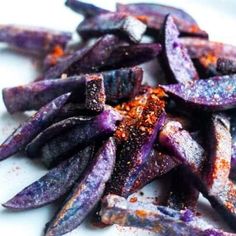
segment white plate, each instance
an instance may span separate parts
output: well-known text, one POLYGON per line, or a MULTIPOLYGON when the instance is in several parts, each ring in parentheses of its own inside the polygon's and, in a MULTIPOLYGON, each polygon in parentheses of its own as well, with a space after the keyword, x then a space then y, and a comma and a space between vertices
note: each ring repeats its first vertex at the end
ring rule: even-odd
MULTIPOLYGON (((8 1, 0 0, 0 23, 12 23, 43 26, 64 30, 73 31, 82 18, 75 13, 64 7, 64 1, 60 0, 34 0, 8 1)), ((207 0, 209 1, 201 0, 168 0, 170 1, 161 0, 156 2, 163 3, 179 7, 189 12, 210 35, 210 39, 235 44, 236 46, 236 33, 235 29, 236 15, 235 16, 236 2, 233 0, 207 0)), ((45 174, 46 170, 41 166, 18 154, 0 163, 0 203, 3 203, 23 188, 45 174)), ((27 236, 38 236, 43 235, 44 224, 49 221, 55 210, 55 206, 51 205, 42 208, 23 212, 14 213, 7 211, 0 207, 0 236, 10 235, 27 236)), ((17 54, 9 50, 4 45, 0 45, 0 89, 7 87, 26 83, 33 80, 36 76, 35 64, 33 59, 23 55, 17 54)), ((96 229, 86 222, 68 235, 93 236, 103 236, 118 235, 116 236, 133 235, 138 236, 153 235, 152 233, 136 229, 122 228, 118 226, 114 226, 103 229, 96 229)), ((28 116, 23 114, 11 116, 6 112, 2 99, 0 99, 0 143, 12 132, 15 127, 28 116)), ((201 202, 199 205, 199 212, 207 212, 207 216, 208 220, 218 227, 227 229, 213 210, 209 207, 208 203, 201 198, 201 202)), ((147 196, 155 196, 160 185, 156 182, 146 187, 144 198, 137 194, 138 200, 154 200, 147 196)), ((111 10, 115 8, 115 0, 103 1, 88 1, 111 10)), ((125 4, 133 1, 121 1, 125 4)))

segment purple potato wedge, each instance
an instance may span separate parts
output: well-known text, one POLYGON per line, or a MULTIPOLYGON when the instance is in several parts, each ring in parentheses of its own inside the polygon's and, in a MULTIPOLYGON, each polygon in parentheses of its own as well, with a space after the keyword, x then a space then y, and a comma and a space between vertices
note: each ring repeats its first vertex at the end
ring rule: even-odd
POLYGON ((113 170, 115 164, 116 154, 116 146, 113 138, 109 138, 103 145, 95 155, 91 164, 82 178, 78 182, 74 187, 72 192, 67 199, 62 207, 49 224, 48 224, 45 235, 48 236, 58 235, 62 235, 73 230, 74 229, 79 226, 89 213, 96 205, 102 196, 105 188, 105 185, 109 179, 113 170))
POLYGON ((120 68, 123 67, 129 67, 137 65, 148 61, 152 59, 157 57, 161 50, 160 44, 156 43, 133 45, 128 46, 122 41, 113 35, 106 35, 96 41, 94 45, 81 53, 75 52, 69 59, 59 63, 47 71, 44 76, 45 79, 53 78, 57 78, 64 74, 68 76, 84 73, 89 73, 120 68))
POLYGON ((102 207, 100 213, 102 221, 106 224, 118 224, 122 226, 135 227, 150 230, 156 233, 161 236, 171 235, 174 236, 232 236, 236 234, 224 232, 220 230, 215 229, 210 225, 201 219, 193 215, 192 211, 188 210, 177 211, 173 209, 167 207, 154 205, 149 203, 139 202, 130 203, 129 201, 124 198, 117 195, 109 194, 102 199, 102 207))
POLYGON ((192 172, 199 176, 201 176, 202 171, 206 158, 206 154, 204 150, 200 144, 193 139, 188 131, 184 130, 182 126, 179 122, 173 121, 168 121, 165 125, 160 132, 159 137, 159 142, 161 145, 169 150, 171 154, 184 164, 190 167, 192 172))
POLYGON ((100 14, 109 13, 110 11, 100 8, 92 4, 87 3, 76 0, 67 0, 65 3, 65 5, 74 11, 80 14, 81 14, 87 18, 95 16, 100 14))
POLYGON ((118 3, 117 6, 117 11, 120 12, 135 16, 142 21, 147 24, 148 29, 148 33, 152 35, 157 36, 160 30, 165 17, 170 13, 173 17, 175 22, 180 32, 180 36, 193 36, 205 38, 208 38, 208 34, 204 31, 200 29, 196 22, 190 15, 183 11, 183 10, 168 6, 159 4, 145 3, 122 4, 118 3))
POLYGON ((51 102, 44 106, 37 112, 25 122, 18 127, 0 146, 0 160, 3 160, 19 151, 23 150, 28 143, 39 133, 49 125, 50 125, 53 120, 57 115, 62 107, 67 101, 70 95, 70 93, 69 93, 62 95, 51 101, 51 102))
POLYGON ((32 158, 37 156, 40 151, 40 148, 43 146, 52 139, 57 136, 71 129, 76 126, 81 125, 91 120, 93 118, 91 117, 87 117, 79 116, 81 117, 76 116, 78 117, 71 117, 64 120, 62 120, 53 124, 44 130, 35 137, 26 147, 26 152, 28 156, 32 158))
POLYGON ((77 93, 80 93, 81 100, 84 100, 85 94, 84 96, 85 90, 85 82, 89 75, 84 75, 80 76, 75 76, 64 79, 52 80, 45 80, 37 82, 30 83, 22 86, 18 86, 9 88, 4 88, 2 92, 3 96, 4 103, 9 113, 13 113, 21 111, 32 110, 37 110, 41 108, 41 107, 62 94, 76 90, 77 93))
POLYGON ((199 195, 199 192, 191 182, 191 178, 190 180, 185 174, 185 170, 180 167, 172 174, 171 178, 171 182, 170 193, 168 198, 167 205, 171 208, 178 210, 190 209, 194 212, 196 212, 197 203, 199 195))
POLYGON ((208 78, 217 75, 219 75, 219 72, 217 72, 217 59, 223 57, 228 59, 232 59, 232 60, 236 58, 236 47, 232 45, 225 44, 217 42, 214 42, 202 39, 192 38, 180 38, 181 42, 188 50, 188 52, 190 56, 193 61, 195 66, 198 71, 200 78, 208 78))
POLYGON ((62 74, 66 74, 68 76, 77 75, 83 73, 89 73, 98 71, 97 67, 105 62, 102 61, 109 56, 112 50, 117 46, 125 44, 125 42, 121 40, 117 37, 113 35, 107 35, 102 37, 95 42, 91 47, 86 47, 78 50, 69 55, 54 66, 44 73, 44 79, 48 79, 59 78, 62 74))
POLYGON ((48 142, 41 148, 41 152, 38 153, 41 159, 46 166, 50 167, 52 166, 66 156, 69 152, 74 150, 80 145, 84 145, 89 143, 100 138, 106 137, 112 134, 116 129, 116 123, 122 119, 121 115, 116 111, 112 108, 106 108, 103 112, 96 116, 92 119, 87 121, 82 124, 78 125, 64 133, 56 137, 48 142))
POLYGON ((164 123, 165 117, 164 107, 165 103, 158 98, 155 93, 148 93, 141 96, 137 99, 127 103, 128 104, 123 105, 129 112, 120 124, 115 132, 118 148, 116 166, 106 191, 108 193, 114 193, 126 197, 128 197, 137 184, 136 182, 138 179, 140 170, 144 167, 151 157, 150 154, 158 132, 164 123))
MULTIPOLYGON (((100 76, 99 74, 93 74, 67 77, 66 79, 58 79, 44 80, 27 84, 25 85, 8 88, 4 88, 2 92, 3 96, 4 103, 9 113, 13 113, 21 111, 32 110, 36 110, 49 102, 56 97, 67 92, 73 91, 80 96, 76 96, 76 101, 81 103, 85 100, 85 96, 86 84, 88 85, 89 83, 85 81, 90 81, 97 78, 95 77, 101 78, 101 75, 103 76, 106 98, 106 102, 111 103, 115 103, 121 99, 125 99, 134 97, 138 92, 141 85, 143 75, 143 71, 141 67, 135 67, 131 68, 125 68, 114 70, 102 72, 100 76)), ((90 92, 88 89, 87 94, 88 94, 90 92)))
POLYGON ((140 167, 139 172, 135 181, 133 184, 132 188, 129 190, 129 194, 131 194, 138 191, 139 190, 154 179, 162 176, 166 174, 179 165, 179 162, 177 161, 171 156, 161 150, 154 148, 153 148, 149 156, 144 164, 140 167))
POLYGON ((200 79, 191 59, 188 54, 187 50, 180 42, 179 37, 179 32, 177 28, 171 15, 167 15, 165 19, 162 27, 161 34, 160 38, 163 49, 160 55, 161 59, 160 61, 163 68, 168 78, 174 82, 183 83, 187 83, 187 82, 200 79))
POLYGON ((232 60, 233 59, 219 58, 218 57, 217 64, 217 71, 220 72, 220 73, 225 75, 226 74, 232 74, 236 73, 236 59, 232 60))
POLYGON ((85 169, 94 153, 94 146, 91 145, 82 150, 68 160, 65 161, 50 171, 45 175, 38 180, 32 183, 32 184, 25 188, 11 199, 2 205, 6 208, 17 210, 24 210, 28 209, 37 208, 50 203, 58 199, 66 194, 72 187, 81 175, 85 169))
POLYGON ((0 25, 0 42, 4 42, 18 49, 26 52, 35 54, 39 55, 44 54, 53 50, 57 46, 64 48, 71 39, 72 38, 72 34, 68 32, 60 32, 49 29, 29 26, 9 25, 0 25))
POLYGON ((219 111, 229 109, 236 107, 236 75, 228 75, 230 76, 224 75, 226 76, 218 76, 210 78, 206 80, 198 80, 190 82, 186 84, 174 84, 162 86, 159 86, 164 89, 167 94, 172 98, 183 105, 195 109, 201 109, 209 111, 219 111))
POLYGON ((212 206, 215 210, 230 227, 235 231, 236 229, 236 187, 229 179, 231 156, 231 152, 232 140, 230 132, 230 123, 228 117, 223 114, 213 114, 210 120, 210 132, 209 130, 209 126, 205 128, 209 134, 208 141, 210 145, 209 152, 209 159, 206 165, 204 180, 203 195, 208 199, 212 206))
POLYGON ((146 29, 146 25, 134 17, 131 16, 123 13, 106 13, 104 14, 100 14, 93 17, 87 18, 84 19, 78 26, 76 30, 83 39, 88 39, 92 37, 96 37, 111 33, 114 34, 121 36, 121 35, 126 37, 130 40, 135 43, 138 43, 141 39, 146 29))

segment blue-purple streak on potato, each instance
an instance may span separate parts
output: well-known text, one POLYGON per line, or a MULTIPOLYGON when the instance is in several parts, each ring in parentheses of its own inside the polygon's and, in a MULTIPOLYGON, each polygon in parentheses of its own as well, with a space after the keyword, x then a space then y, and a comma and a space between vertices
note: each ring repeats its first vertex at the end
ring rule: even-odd
POLYGON ((73 230, 74 229, 79 226, 89 213, 96 205, 102 196, 104 191, 106 182, 108 181, 110 177, 114 167, 116 156, 116 146, 113 138, 110 138, 106 141, 95 155, 92 162, 84 175, 74 187, 71 194, 69 196, 62 207, 49 224, 46 230, 46 236, 58 235, 62 235, 73 230))
MULTIPOLYGON (((123 120, 118 127, 115 134, 118 145, 117 160, 114 172, 106 192, 111 193, 115 193, 126 197, 131 194, 131 192, 138 189, 133 185, 138 185, 142 186, 142 183, 137 183, 139 177, 139 173, 151 158, 150 154, 158 132, 164 123, 165 117, 164 107, 165 105, 164 101, 161 101, 155 93, 148 93, 128 103, 124 106, 128 111, 128 115, 123 120), (138 102, 140 102, 140 106, 136 106, 138 102)), ((146 180, 140 179, 145 183, 146 180)))
POLYGON ((161 32, 161 36, 160 36, 163 49, 161 53, 161 64, 165 72, 168 76, 169 80, 171 80, 175 82, 184 83, 195 80, 199 79, 198 74, 195 68, 191 59, 188 54, 187 49, 181 43, 178 37, 179 36, 179 32, 171 15, 167 15, 164 21, 161 32))
POLYGON ((230 111, 226 114, 229 116, 230 120, 230 131, 232 139, 231 160, 231 164, 230 177, 234 182, 236 179, 236 115, 235 110, 231 110, 233 111, 230 111))
POLYGON ((45 79, 52 78, 59 78, 62 74, 66 74, 69 76, 77 74, 97 72, 105 70, 117 69, 123 67, 128 67, 137 65, 148 61, 156 57, 161 51, 161 47, 159 43, 132 45, 128 46, 124 41, 113 35, 106 35, 96 41, 92 47, 83 50, 83 52, 76 52, 69 57, 69 59, 62 61, 47 71, 44 76, 45 79))
POLYGON ((146 29, 146 25, 134 17, 131 16, 123 13, 119 13, 115 12, 116 13, 110 13, 100 14, 96 16, 88 18, 86 18, 78 25, 77 30, 77 31, 82 38, 87 39, 93 37, 101 36, 105 34, 112 33, 117 34, 121 36, 125 36, 129 39, 135 43, 139 42, 141 39, 146 29))
POLYGON ((182 126, 179 122, 173 121, 168 121, 164 126, 160 132, 159 137, 159 142, 161 145, 169 150, 171 154, 184 164, 190 167, 192 171, 193 172, 198 175, 201 175, 202 169, 206 159, 206 155, 205 151, 200 144, 193 139, 188 131, 184 130, 182 126))
POLYGON ((43 107, 25 122, 18 127, 0 146, 0 160, 2 160, 14 154, 19 151, 23 150, 28 143, 39 133, 49 125, 50 125, 53 120, 57 115, 62 107, 67 101, 71 93, 67 93, 58 97, 43 107))
POLYGON ((92 17, 101 14, 105 13, 109 13, 110 11, 100 8, 92 4, 87 3, 76 0, 67 0, 65 3, 65 5, 74 11, 85 16, 86 17, 92 17))
POLYGON ((59 46, 63 49, 72 38, 72 34, 68 32, 62 32, 56 31, 49 29, 29 26, 9 25, 0 25, 0 42, 4 42, 12 46, 29 53, 42 54, 46 53, 54 49, 54 47, 59 46))
POLYGON ((232 229, 236 232, 236 188, 234 184, 229 180, 231 153, 232 140, 230 132, 230 123, 228 118, 223 114, 213 114, 210 120, 210 130, 208 125, 206 128, 208 133, 209 153, 209 158, 206 167, 205 171, 204 180, 203 195, 208 199, 212 206, 232 229))
POLYGON ((21 111, 30 110, 36 110, 41 108, 41 107, 62 94, 75 90, 79 94, 81 94, 80 97, 84 97, 85 83, 85 79, 90 76, 85 75, 80 76, 76 76, 70 77, 66 79, 50 80, 45 80, 37 82, 30 83, 25 85, 8 88, 4 88, 2 92, 5 105, 9 113, 13 113, 21 111))
POLYGON ((38 156, 40 152, 40 148, 52 139, 57 136, 78 125, 84 124, 85 123, 92 119, 92 117, 82 117, 84 116, 78 117, 71 117, 64 120, 62 120, 53 124, 47 128, 45 129, 34 138, 26 147, 26 152, 28 156, 32 157, 36 157, 38 156))
POLYGON ((214 42, 202 39, 196 38, 181 38, 180 40, 183 45, 188 49, 188 52, 196 67, 200 76, 200 78, 208 78, 217 75, 219 75, 219 72, 217 72, 217 59, 221 57, 223 57, 229 59, 235 59, 236 57, 236 48, 235 46, 222 43, 218 42, 214 42))
POLYGON ((91 158, 94 153, 94 147, 91 145, 82 150, 69 159, 65 161, 50 171, 45 175, 25 188, 11 199, 2 205, 5 207, 11 209, 22 210, 40 207, 44 205, 48 204, 58 199, 66 194, 72 187, 76 181, 81 175, 87 166, 91 158))
POLYGON ((161 236, 173 235, 174 236, 186 236, 232 236, 236 234, 224 232, 220 230, 215 229, 210 225, 201 219, 193 215, 192 211, 188 210, 177 211, 173 209, 167 207, 154 205, 149 203, 140 202, 136 202, 132 203, 124 198, 117 195, 109 194, 102 199, 102 207, 100 213, 103 223, 108 224, 118 224, 122 226, 136 227, 153 231, 161 236))
POLYGON ((236 57, 234 60, 230 59, 222 58, 218 58, 217 63, 217 71, 221 73, 221 74, 225 74, 225 75, 229 74, 233 74, 236 73, 236 57))
POLYGON ((236 107, 236 75, 227 75, 223 76, 218 76, 210 78, 206 80, 198 80, 184 84, 173 84, 169 85, 161 86, 169 96, 178 102, 185 106, 187 106, 193 109, 202 109, 208 111, 219 111, 229 109, 236 107))
POLYGON ((149 33, 157 37, 160 30, 165 17, 168 13, 172 15, 177 26, 182 36, 195 36, 204 38, 208 38, 208 34, 205 31, 201 30, 195 20, 188 14, 182 10, 177 8, 172 7, 158 4, 154 3, 139 3, 127 4, 123 4, 117 3, 117 11, 125 13, 130 15, 135 16, 142 21, 147 24, 148 30, 149 33))
POLYGON ((116 125, 117 121, 121 120, 122 118, 120 114, 112 108, 107 108, 103 112, 96 116, 92 119, 81 124, 80 124, 47 142, 41 149, 41 158, 44 163, 48 166, 54 165, 53 163, 58 161, 61 157, 65 156, 69 151, 73 151, 77 146, 87 144, 96 139, 102 138, 113 134, 116 129, 116 125))

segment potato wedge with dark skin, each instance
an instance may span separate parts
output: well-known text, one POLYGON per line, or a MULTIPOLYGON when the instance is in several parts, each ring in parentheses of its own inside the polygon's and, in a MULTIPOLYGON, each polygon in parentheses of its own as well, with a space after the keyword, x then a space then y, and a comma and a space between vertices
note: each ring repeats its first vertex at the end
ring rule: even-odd
POLYGON ((176 84, 166 85, 160 86, 167 94, 177 102, 186 107, 194 109, 199 109, 207 111, 220 111, 230 109, 236 107, 236 75, 226 75, 224 76, 217 76, 204 80, 198 80, 190 82, 186 84, 176 84))
POLYGON ((28 26, 12 25, 5 25, 1 24, 0 27, 0 42, 4 42, 22 51, 39 55, 41 55, 51 51, 58 46, 63 49, 72 38, 72 34, 68 32, 60 32, 49 29, 37 27, 28 26))
POLYGON ((106 182, 109 180, 115 164, 116 154, 116 147, 114 139, 110 138, 106 141, 95 155, 92 162, 84 175, 78 182, 74 187, 71 194, 69 195, 64 204, 52 220, 47 226, 45 236, 62 235, 66 233, 71 231, 80 225, 89 213, 96 205, 102 196, 104 191, 106 182))
POLYGON ((0 146, 0 160, 3 160, 9 157, 19 151, 20 151, 24 150, 25 146, 39 133, 49 125, 57 115, 62 107, 67 101, 70 96, 70 93, 67 93, 51 101, 51 102, 44 106, 37 112, 26 121, 17 128, 0 146))
POLYGON ((118 224, 122 226, 132 227, 136 227, 153 231, 154 232, 161 236, 171 235, 174 236, 233 236, 234 234, 225 232, 215 229, 210 225, 194 215, 190 210, 177 211, 173 209, 167 207, 154 205, 149 203, 139 202, 130 202, 124 198, 117 195, 109 194, 102 199, 102 207, 100 213, 103 223, 108 224, 118 224))
POLYGON ((50 203, 58 199, 66 194, 71 189, 74 184, 79 178, 84 171, 92 157, 94 153, 94 146, 91 145, 82 150, 72 157, 51 170, 45 175, 25 188, 11 199, 2 205, 7 208, 17 210, 24 210, 33 208, 37 208, 50 203))
POLYGON ((189 14, 184 11, 180 9, 168 6, 155 3, 137 3, 125 4, 117 3, 117 11, 125 13, 130 15, 135 16, 146 24, 148 28, 147 33, 157 38, 158 33, 160 30, 165 17, 170 13, 173 17, 175 22, 180 32, 180 36, 188 36, 197 37, 208 38, 208 34, 204 31, 200 29, 196 22, 189 14))
POLYGON ((197 72, 188 53, 186 48, 181 43, 178 37, 179 36, 179 32, 177 28, 171 15, 167 15, 162 26, 160 35, 160 39, 163 49, 160 55, 160 64, 162 65, 163 69, 167 75, 168 79, 174 82, 185 83, 195 80, 200 79, 197 72))

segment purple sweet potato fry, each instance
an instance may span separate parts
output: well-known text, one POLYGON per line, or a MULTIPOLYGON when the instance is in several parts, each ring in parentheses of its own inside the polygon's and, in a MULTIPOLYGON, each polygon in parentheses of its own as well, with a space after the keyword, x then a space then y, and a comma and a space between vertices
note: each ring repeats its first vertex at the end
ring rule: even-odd
POLYGON ((83 39, 87 39, 92 37, 96 37, 111 33, 116 34, 120 36, 124 36, 135 43, 139 42, 141 39, 146 29, 146 25, 134 17, 131 16, 123 13, 107 13, 103 14, 100 14, 93 17, 87 18, 86 18, 78 25, 77 30, 79 34, 83 39))
POLYGON ((180 164, 171 156, 160 150, 153 148, 150 154, 148 155, 150 155, 141 167, 140 166, 139 172, 134 183, 133 184, 132 188, 129 190, 129 194, 136 192, 150 182, 155 178, 159 177, 167 173, 180 164))
POLYGON ((165 19, 162 27, 161 34, 160 38, 163 49, 160 55, 160 60, 163 70, 166 74, 168 79, 175 82, 184 83, 195 80, 199 79, 198 74, 193 64, 191 59, 188 54, 187 50, 181 43, 178 37, 179 36, 179 32, 177 28, 171 15, 167 15, 165 19))
POLYGON ((195 20, 188 14, 182 10, 172 7, 164 5, 148 3, 139 3, 127 4, 123 4, 117 3, 117 11, 125 13, 130 15, 135 16, 142 21, 147 24, 148 29, 148 33, 152 35, 157 36, 166 15, 170 14, 172 15, 177 26, 180 32, 180 36, 193 36, 205 38, 208 38, 208 34, 204 31, 200 29, 195 20))
POLYGON ((39 152, 40 152, 40 148, 52 139, 57 136, 69 130, 78 125, 80 125, 84 124, 92 119, 92 117, 87 117, 79 116, 81 117, 76 116, 78 117, 71 117, 64 120, 62 120, 53 124, 47 128, 45 129, 34 138, 26 147, 26 152, 28 156, 33 157, 37 157, 39 152))
POLYGON ((169 96, 178 102, 180 102, 182 105, 190 107, 194 109, 201 109, 209 111, 219 111, 229 109, 236 107, 236 75, 228 75, 230 76, 224 75, 226 76, 218 76, 210 78, 206 80, 198 80, 190 82, 186 84, 173 84, 169 85, 161 86, 169 96))
POLYGON ((169 207, 170 207, 177 210, 189 209, 193 211, 194 212, 196 211, 197 203, 199 195, 199 192, 191 182, 191 178, 190 180, 185 174, 185 170, 183 168, 179 167, 179 168, 175 170, 171 177, 171 181, 170 192, 167 203, 169 207))
POLYGON ((103 61, 110 56, 111 51, 120 44, 124 44, 124 42, 117 37, 113 35, 107 35, 97 40, 91 47, 86 47, 78 50, 74 52, 66 58, 58 63, 47 71, 46 71, 44 75, 44 79, 51 79, 60 77, 62 74, 66 74, 67 76, 76 75, 83 73, 89 73, 98 71, 99 66, 104 63, 103 61))
POLYGON ((148 61, 156 57, 161 52, 161 47, 159 43, 147 44, 131 45, 129 46, 122 41, 114 35, 106 35, 96 41, 94 45, 81 53, 75 52, 69 59, 59 63, 47 71, 44 76, 45 79, 52 78, 57 78, 64 74, 69 76, 77 74, 97 72, 105 70, 117 69, 123 67, 128 67, 137 65, 148 61))
POLYGON ((185 165, 189 166, 190 169, 191 167, 191 171, 197 175, 201 175, 202 170, 204 163, 206 159, 206 155, 204 150, 200 144, 193 139, 188 131, 184 130, 182 126, 179 122, 173 121, 168 121, 165 125, 160 132, 159 137, 159 142, 161 145, 169 150, 171 154, 179 160, 185 165))
POLYGON ((25 122, 18 127, 0 146, 0 160, 2 160, 14 154, 19 151, 23 150, 28 143, 39 133, 51 123, 58 113, 63 105, 66 103, 71 93, 67 93, 58 97, 43 107, 36 113, 25 122))
POLYGON ((161 236, 171 235, 175 236, 232 236, 236 234, 223 232, 223 231, 215 229, 210 225, 201 219, 193 215, 192 211, 188 210, 177 211, 173 209, 167 207, 154 205, 149 203, 139 202, 130 203, 129 201, 124 198, 117 195, 109 194, 102 199, 102 208, 100 212, 101 217, 103 222, 107 224, 118 224, 122 226, 135 227, 150 230, 156 233, 161 236))
POLYGON ((88 17, 92 17, 100 14, 109 13, 110 11, 100 8, 92 4, 87 3, 76 0, 67 0, 65 3, 65 5, 74 11, 85 16, 86 18, 88 17))
POLYGON ((192 38, 182 38, 180 39, 182 43, 188 50, 188 52, 196 67, 201 78, 208 78, 219 74, 216 69, 217 63, 217 59, 221 57, 223 57, 229 59, 235 59, 236 57, 236 48, 235 46, 217 42, 214 42, 202 39, 192 38))
POLYGON ((206 127, 208 133, 209 151, 209 159, 206 164, 206 168, 204 174, 204 180, 203 195, 208 199, 212 206, 219 214, 226 223, 235 231, 236 229, 236 186, 229 180, 231 153, 232 140, 230 132, 230 123, 228 117, 223 114, 213 114, 210 120, 210 128, 206 127))
POLYGON ((115 135, 118 145, 117 160, 115 169, 106 191, 109 193, 115 193, 126 197, 131 194, 131 191, 136 190, 135 184, 139 176, 139 172, 151 157, 150 154, 158 132, 164 122, 165 118, 164 107, 165 103, 158 98, 155 93, 148 93, 139 97, 139 101, 135 100, 129 102, 124 106, 129 112, 117 128, 115 135))
POLYGON ((116 156, 116 146, 113 138, 109 138, 103 145, 95 155, 91 164, 84 175, 75 186, 72 192, 67 199, 62 207, 47 227, 45 236, 62 235, 73 230, 74 229, 79 226, 89 213, 96 205, 102 196, 104 191, 106 182, 108 181, 110 177, 114 167, 116 156))
POLYGON ((233 59, 219 58, 218 57, 217 64, 217 71, 221 73, 222 74, 232 74, 236 73, 236 59, 232 60, 233 59))
POLYGON ((4 42, 18 49, 25 51, 29 53, 39 54, 40 55, 49 52, 55 48, 53 47, 59 46, 63 49, 72 38, 72 34, 68 32, 60 32, 49 29, 29 26, 9 25, 0 25, 0 42, 4 42))
POLYGON ((65 161, 50 171, 45 175, 25 188, 11 199, 2 205, 5 207, 11 209, 19 210, 23 210, 40 207, 44 205, 48 204, 58 199, 66 194, 72 187, 81 175, 91 159, 94 153, 94 147, 91 145, 82 150, 68 160, 65 161))
POLYGON ((37 82, 30 83, 22 86, 18 86, 9 88, 4 88, 2 92, 3 96, 4 103, 9 113, 13 113, 21 111, 32 110, 38 110, 44 105, 51 101, 55 98, 65 93, 70 92, 74 90, 79 94, 80 93, 83 101, 85 86, 85 82, 89 75, 83 75, 81 76, 75 76, 64 79, 52 80, 45 80, 37 82))
POLYGON ((69 130, 49 141, 41 148, 41 152, 39 154, 42 160, 46 165, 50 167, 54 165, 54 163, 59 161, 61 157, 66 156, 67 153, 73 150, 80 145, 88 144, 89 143, 96 139, 105 137, 111 135, 116 129, 116 122, 122 119, 121 115, 118 112, 111 108, 106 108, 103 112, 96 116, 94 118, 74 127, 73 129, 69 130))

